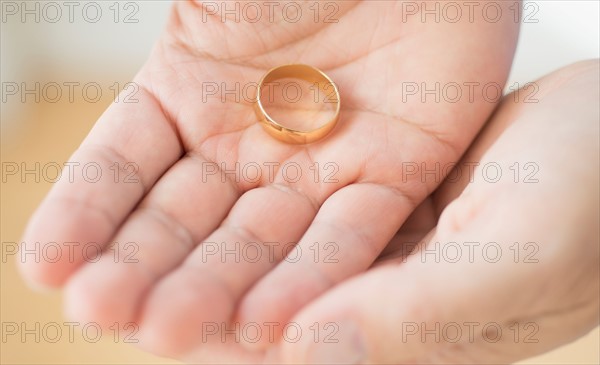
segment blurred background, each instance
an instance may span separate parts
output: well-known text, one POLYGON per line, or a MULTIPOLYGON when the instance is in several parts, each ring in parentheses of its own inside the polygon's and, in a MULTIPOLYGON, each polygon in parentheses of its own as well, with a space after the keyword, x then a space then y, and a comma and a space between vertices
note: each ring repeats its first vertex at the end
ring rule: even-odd
MULTIPOLYGON (((77 147, 98 117, 141 66, 164 25, 171 5, 170 1, 75 1, 71 19, 67 2, 1 1, 1 69, 2 91, 1 118, 1 157, 3 168, 1 187, 0 232, 2 255, 0 275, 0 317, 2 324, 0 362, 4 364, 133 364, 174 363, 144 353, 125 343, 124 333, 116 330, 103 334, 101 341, 95 342, 94 328, 75 327, 73 337, 68 336, 69 328, 62 314, 60 293, 38 293, 27 288, 18 275, 10 252, 19 240, 28 218, 52 184, 44 179, 36 180, 35 175, 8 175, 4 167, 14 163, 33 169, 37 161, 42 166, 51 162, 62 164, 77 147), (40 325, 41 338, 35 338, 36 322, 40 325), (32 330, 23 342, 20 334, 25 330, 32 330), (64 334, 54 343, 57 329, 64 334), (21 331, 16 335, 8 335, 16 330, 21 331)), ((530 21, 523 24, 515 61, 508 85, 522 85, 558 68, 579 60, 599 57, 599 1, 528 1, 524 3, 524 13, 530 21)), ((523 362, 529 364, 600 364, 599 330, 597 329, 580 340, 551 352, 523 362)))

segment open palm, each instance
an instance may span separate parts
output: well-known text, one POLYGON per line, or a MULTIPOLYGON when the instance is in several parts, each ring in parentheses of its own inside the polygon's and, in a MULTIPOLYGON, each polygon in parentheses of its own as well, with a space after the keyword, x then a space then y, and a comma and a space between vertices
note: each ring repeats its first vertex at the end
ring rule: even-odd
MULTIPOLYGON (((139 337, 144 347, 156 353, 185 358, 190 355, 208 361, 256 361, 260 353, 239 350, 236 335, 221 335, 224 329, 236 329, 232 322, 264 324, 274 322, 283 326, 301 307, 342 280, 368 269, 415 207, 433 191, 447 169, 442 167, 458 160, 495 106, 482 91, 483 84, 503 85, 512 60, 518 26, 510 15, 494 23, 476 17, 454 23, 403 16, 402 1, 337 2, 334 6, 336 23, 316 22, 307 2, 302 4, 304 16, 296 23, 265 17, 253 24, 210 15, 200 2, 176 1, 164 38, 159 41, 150 58, 134 81, 141 87, 135 104, 115 103, 103 115, 71 160, 82 165, 93 162, 102 167, 102 177, 94 183, 75 174, 75 179, 61 178, 33 217, 23 240, 25 245, 36 242, 58 242, 73 253, 53 262, 24 262, 24 274, 33 281, 56 286, 67 283, 66 302, 68 314, 78 319, 110 325, 135 321, 140 325, 139 337), (207 83, 231 86, 257 82, 268 69, 285 63, 305 63, 322 69, 337 83, 343 101, 339 125, 328 138, 310 145, 287 145, 264 133, 248 100, 205 94, 207 83), (461 86, 461 99, 425 94, 422 89, 441 88, 451 83, 461 86), (85 243, 95 242, 112 251, 93 263, 86 260, 85 243), (438 179, 422 179, 422 172, 407 174, 406 165, 434 170, 439 163, 438 179), (298 242, 297 259, 284 261, 290 242, 298 242), (240 173, 247 166, 262 169, 256 180, 240 173), (136 245, 135 264, 123 259, 131 249, 130 241, 136 245), (421 89, 416 95, 407 95, 407 85, 421 89), (470 96, 465 84, 478 83, 470 96), (292 163, 300 174, 281 168, 292 163)), ((264 336, 250 348, 264 349, 270 339, 264 336)))

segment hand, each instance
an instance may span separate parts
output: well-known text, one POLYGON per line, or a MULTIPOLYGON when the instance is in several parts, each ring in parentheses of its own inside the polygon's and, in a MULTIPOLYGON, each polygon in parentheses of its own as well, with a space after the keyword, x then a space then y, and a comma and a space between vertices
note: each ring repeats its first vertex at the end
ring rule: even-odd
MULTIPOLYGON (((423 183, 418 175, 403 181, 403 162, 432 165, 457 161, 495 107, 482 91, 482 85, 504 85, 513 55, 519 26, 510 15, 494 23, 478 16, 472 23, 467 16, 456 23, 412 16, 403 21, 402 2, 337 2, 339 23, 315 23, 308 3, 303 4, 305 17, 293 24, 278 17, 274 23, 265 16, 257 23, 221 21, 221 15, 208 15, 201 2, 177 1, 164 35, 134 81, 141 87, 137 104, 116 103, 108 109, 70 160, 79 164, 98 163, 104 173, 99 181, 91 184, 77 175, 73 183, 63 176, 32 218, 24 237, 24 248, 35 243, 58 242, 67 254, 54 262, 24 262, 23 273, 31 281, 56 287, 66 283, 66 312, 72 318, 109 325, 134 321, 140 324, 139 338, 145 348, 158 354, 209 361, 257 361, 259 354, 242 351, 234 339, 223 344, 218 334, 203 342, 203 323, 287 322, 300 308, 341 281, 367 270, 412 210, 439 185, 435 182, 423 183), (286 145, 268 136, 257 123, 250 102, 221 101, 220 93, 204 101, 203 85, 208 82, 231 85, 255 82, 271 67, 287 63, 306 63, 323 69, 339 86, 343 105, 340 123, 332 135, 319 143, 303 146, 286 145), (338 264, 316 263, 306 254, 296 263, 281 262, 285 252, 277 251, 273 261, 265 251, 258 262, 236 261, 234 255, 204 257, 203 242, 240 244, 276 242, 281 246, 296 241, 305 253, 313 243, 336 243, 338 264), (458 84, 463 94, 459 101, 422 94, 403 99, 407 81, 429 90, 437 85, 458 84), (269 182, 269 163, 298 163, 304 173, 300 180, 290 184, 279 169, 269 182), (337 166, 336 183, 315 182, 308 168, 332 162, 337 166), (236 168, 253 162, 262 168, 262 180, 253 182, 225 173, 236 168), (118 261, 112 251, 94 263, 86 262, 84 246, 91 241, 118 253, 118 261), (136 243, 135 264, 123 260, 131 251, 128 242, 136 243), (205 166, 216 164, 222 170, 216 175, 206 175, 205 166), (471 96, 465 84, 479 82, 471 96), (135 184, 122 181, 134 170, 135 184), (115 184, 114 165, 122 169, 115 184)), ((252 347, 264 350, 270 342, 261 341, 252 347)))
POLYGON ((529 88, 508 96, 448 180, 415 211, 371 270, 343 283, 306 307, 292 320, 305 331, 315 324, 338 324, 334 338, 338 343, 312 342, 308 339, 295 343, 284 342, 272 356, 280 363, 511 363, 540 353, 574 340, 598 325, 600 275, 598 184, 599 147, 598 136, 599 62, 595 60, 576 64, 558 71, 538 81, 539 91, 529 88), (467 164, 480 163, 473 173, 468 173, 467 164), (482 171, 485 165, 502 167, 500 178, 495 167, 482 171), (528 96, 532 97, 529 104, 522 101, 528 96))

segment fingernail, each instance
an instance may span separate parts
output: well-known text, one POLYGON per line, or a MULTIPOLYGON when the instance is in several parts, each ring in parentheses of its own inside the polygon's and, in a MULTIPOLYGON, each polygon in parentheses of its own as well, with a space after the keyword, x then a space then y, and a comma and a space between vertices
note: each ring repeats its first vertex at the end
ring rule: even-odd
POLYGON ((319 364, 358 364, 363 363, 366 359, 366 347, 364 339, 359 327, 352 321, 317 323, 311 327, 312 331, 311 335, 315 335, 312 339, 313 343, 308 350, 307 357, 310 363, 319 364))

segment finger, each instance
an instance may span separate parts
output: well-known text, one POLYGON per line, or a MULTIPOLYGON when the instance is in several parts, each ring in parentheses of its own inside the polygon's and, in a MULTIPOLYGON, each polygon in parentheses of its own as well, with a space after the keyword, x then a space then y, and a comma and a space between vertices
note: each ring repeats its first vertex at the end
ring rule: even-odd
MULTIPOLYGON (((400 225, 415 205, 407 196, 398 190, 381 185, 364 183, 350 185, 334 193, 324 204, 294 251, 272 271, 267 274, 244 298, 239 310, 239 314, 242 325, 254 324, 287 323, 300 308, 332 287, 351 276, 367 269, 392 237, 400 225)), ((266 348, 273 339, 263 335, 258 342, 246 342, 248 346, 254 348, 266 348)), ((283 326, 277 326, 275 340, 278 340, 283 326)), ((268 328, 264 327, 262 332, 267 334, 268 328)))
POLYGON ((108 327, 115 323, 127 323, 135 320, 145 294, 163 276, 180 264, 196 245, 218 227, 240 194, 236 186, 226 179, 223 173, 206 175, 206 167, 209 163, 201 155, 189 154, 174 165, 157 183, 150 193, 132 214, 112 241, 114 246, 100 257, 99 261, 88 264, 75 274, 67 284, 65 304, 68 316, 82 322, 92 321, 108 327))
MULTIPOLYGON (((488 204, 461 231, 451 235, 434 237, 426 248, 427 255, 412 255, 405 264, 384 266, 342 284, 311 304, 292 320, 305 336, 299 341, 282 341, 280 362, 290 363, 462 363, 474 361, 478 363, 509 363, 541 352, 562 343, 565 327, 559 323, 568 323, 591 330, 594 326, 595 306, 594 301, 584 297, 574 300, 581 305, 548 309, 547 303, 559 303, 568 287, 561 287, 551 297, 532 289, 549 285, 548 274, 540 274, 540 265, 544 265, 542 272, 570 270, 556 254, 540 245, 533 264, 516 263, 513 248, 516 237, 535 238, 536 242, 551 243, 553 234, 536 237, 530 227, 549 222, 533 222, 527 219, 531 214, 515 213, 513 207, 523 200, 519 195, 511 205, 510 197, 504 193, 486 197, 488 204), (484 246, 493 241, 493 250, 483 248, 471 259, 467 253, 455 261, 456 256, 444 256, 457 244, 475 241, 484 246), (517 216, 517 225, 510 225, 500 219, 510 213, 517 216), (497 209, 501 202, 508 202, 506 209, 497 209), (319 341, 313 336, 317 328, 320 334, 319 341)), ((596 283, 579 283, 583 290, 574 290, 575 293, 589 291, 596 283)), ((461 219, 451 213, 444 213, 447 220, 461 219)), ((468 204, 459 206, 457 210, 468 209, 468 204)), ((591 266, 589 262, 581 264, 587 268, 591 266)), ((572 275, 581 275, 585 268, 572 275)))
MULTIPOLYGON (((264 187, 247 191, 233 207, 225 222, 192 252, 184 263, 157 284, 148 297, 141 322, 141 336, 144 346, 159 354, 182 355, 194 346, 202 343, 207 323, 214 324, 219 328, 230 320, 237 301, 250 285, 280 260, 282 255, 282 245, 298 240, 313 218, 316 208, 310 200, 294 191, 270 187, 264 187)), ((210 339, 221 339, 220 335, 214 335, 210 339)))
POLYGON ((94 244, 101 250, 113 235, 123 220, 164 171, 177 160, 181 152, 176 132, 163 113, 160 104, 145 88, 140 87, 137 103, 115 103, 104 113, 80 147, 70 159, 71 164, 63 170, 63 174, 31 219, 22 239, 20 267, 26 279, 37 285, 60 286, 84 260, 83 248, 94 244))
POLYGON ((598 209, 589 205, 590 191, 597 193, 598 176, 562 158, 562 152, 547 148, 560 139, 584 156, 598 148, 597 141, 588 131, 597 129, 598 111, 588 107, 597 97, 597 80, 590 89, 590 76, 597 78, 597 62, 593 67, 579 65, 576 72, 571 68, 553 75, 560 87, 548 92, 538 105, 519 107, 519 122, 505 131, 483 158, 481 163, 505 160, 525 155, 542 166, 538 184, 491 184, 479 181, 472 183, 460 197, 447 207, 441 217, 435 235, 421 251, 425 255, 413 255, 402 265, 386 265, 341 285, 309 306, 293 320, 305 331, 331 323, 335 329, 335 343, 304 338, 296 343, 282 342, 281 353, 283 361, 293 363, 418 363, 506 363, 539 353, 575 338, 596 326, 598 318, 597 276, 589 272, 597 272, 597 246, 588 243, 598 241, 598 209), (555 126, 555 130, 533 144, 531 138, 550 122, 555 126), (568 205, 556 198, 558 186, 571 186, 568 205), (589 128, 572 128, 573 118, 589 128), (461 246, 469 248, 452 255, 446 254, 461 246), (572 242, 575 249, 563 251, 566 242, 572 242), (590 255, 581 255, 580 249, 586 249, 590 255), (575 217, 576 223, 564 221, 575 217))
MULTIPOLYGON (((229 323, 240 298, 252 285, 281 260, 290 249, 294 247, 311 222, 320 206, 332 193, 356 179, 360 167, 355 163, 357 156, 351 153, 337 156, 339 149, 317 144, 311 145, 311 149, 291 149, 287 146, 272 150, 256 149, 256 142, 244 142, 240 145, 250 146, 254 154, 240 153, 241 158, 248 159, 251 154, 256 159, 246 162, 265 167, 261 175, 265 178, 260 187, 245 192, 232 208, 223 224, 212 234, 201 242, 180 267, 161 280, 150 292, 144 305, 141 320, 141 336, 144 347, 160 354, 180 354, 203 342, 203 324, 229 323), (336 176, 330 183, 324 183, 314 170, 330 161, 336 161, 336 176), (269 171, 272 166, 269 159, 277 161, 278 169, 276 173, 269 171), (168 317, 163 316, 165 312, 171 313, 168 317)), ((211 342, 220 342, 220 332, 209 338, 211 342)), ((260 141, 260 136, 248 135, 248 141, 260 141)), ((218 351, 220 346, 211 346, 207 351, 218 351)), ((342 128, 348 128, 353 125, 346 122, 342 128)), ((269 147, 269 139, 263 143, 269 147)), ((335 135, 330 142, 335 143, 335 135)), ((265 133, 259 128, 256 132, 265 133)))

